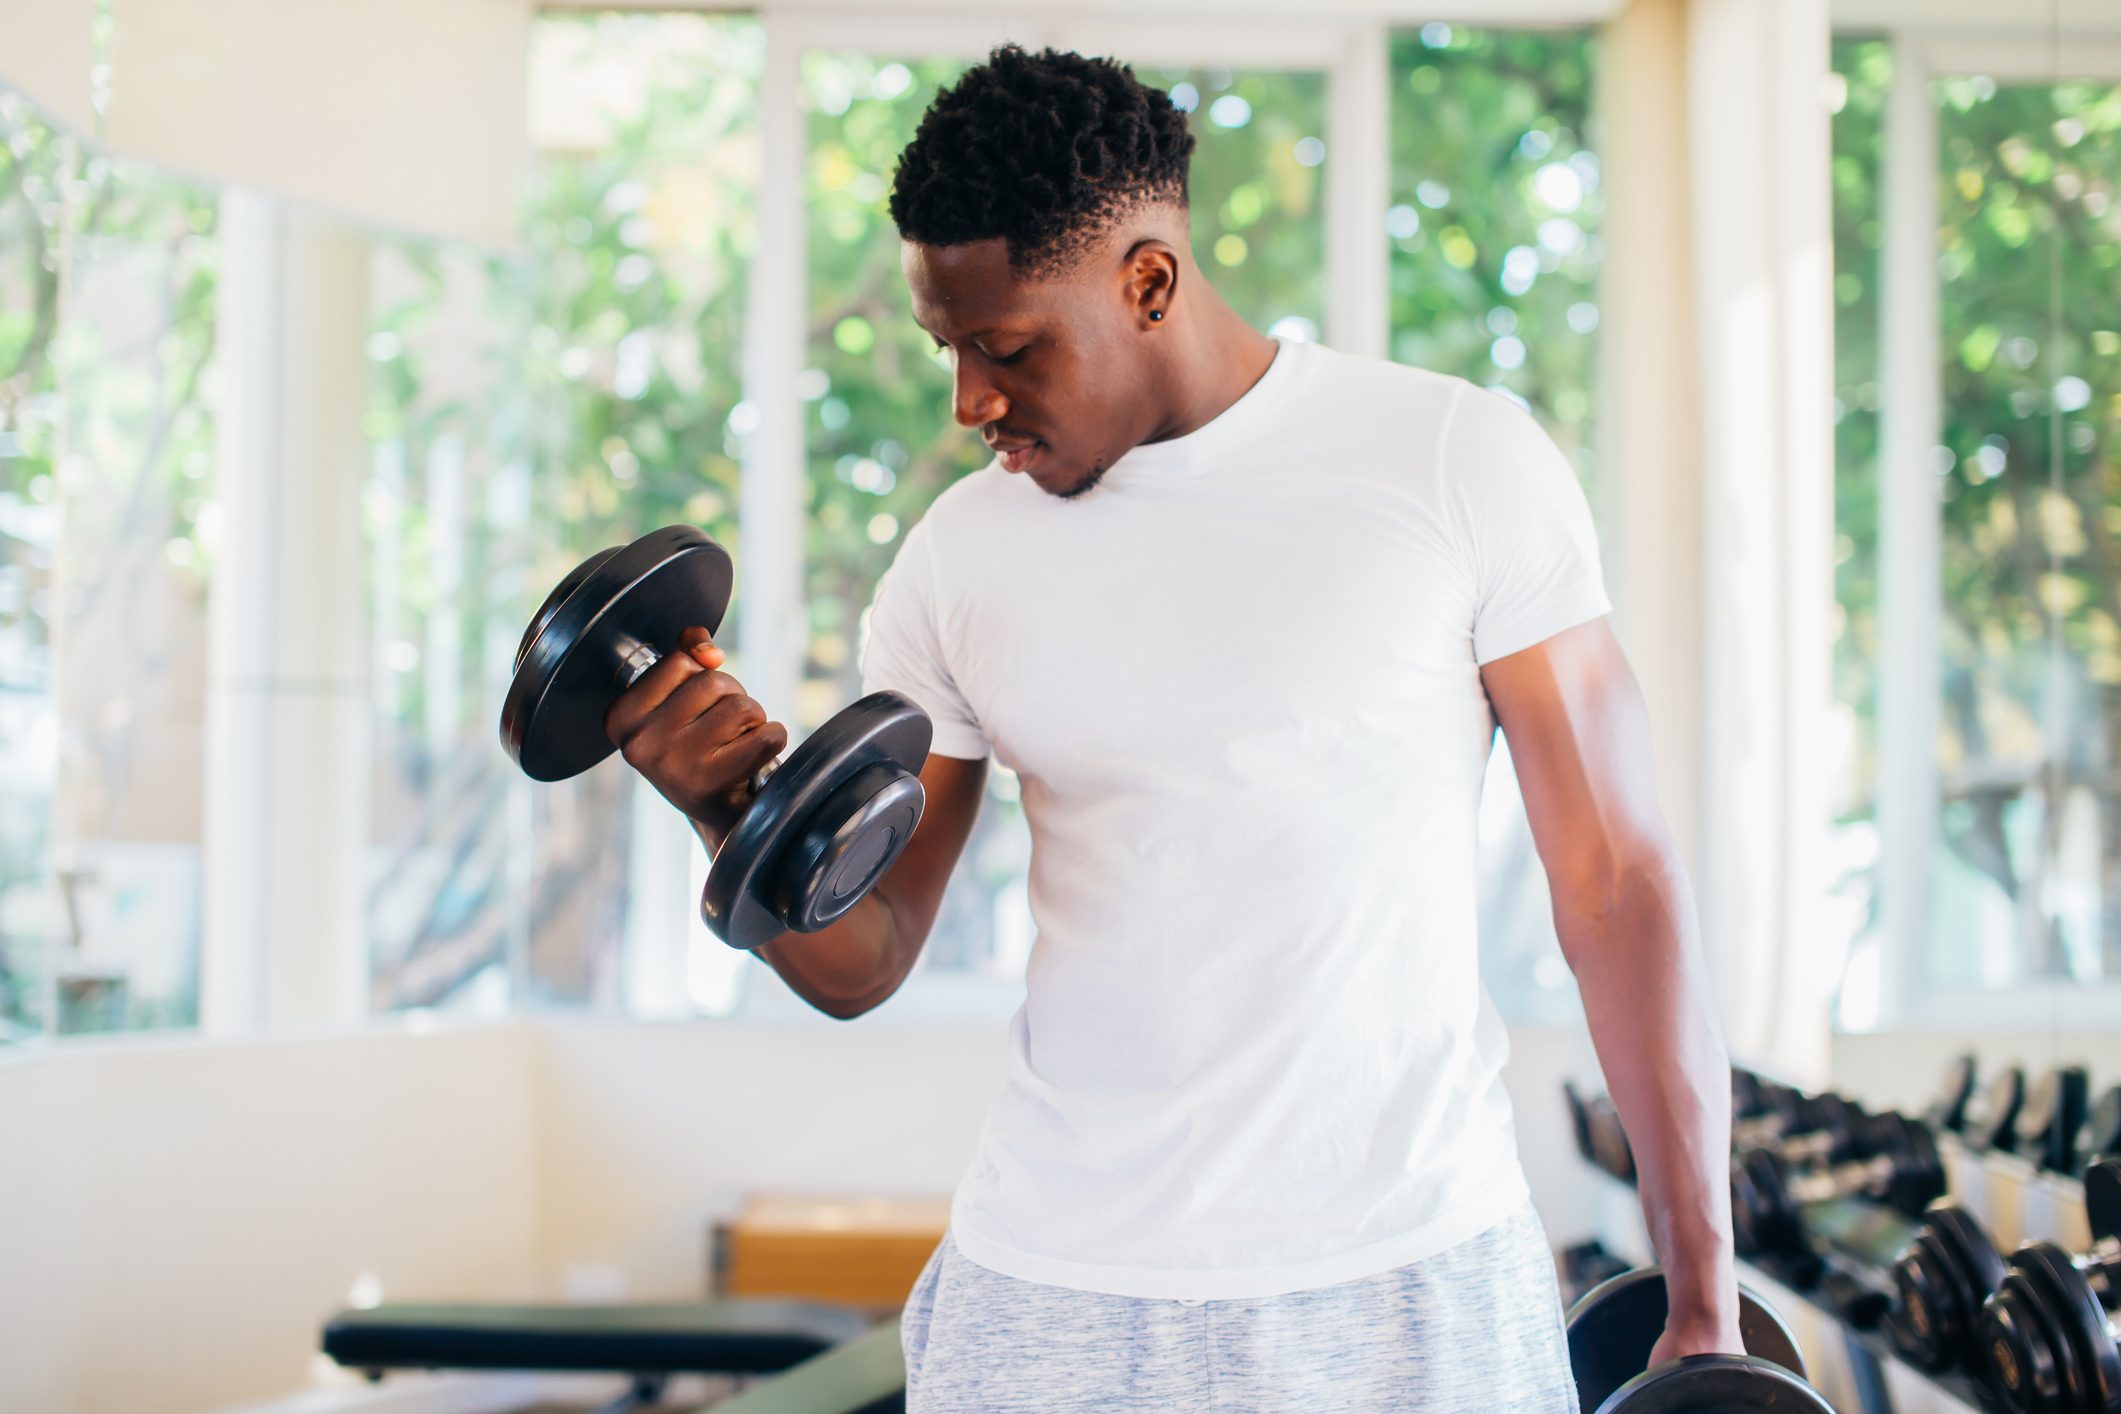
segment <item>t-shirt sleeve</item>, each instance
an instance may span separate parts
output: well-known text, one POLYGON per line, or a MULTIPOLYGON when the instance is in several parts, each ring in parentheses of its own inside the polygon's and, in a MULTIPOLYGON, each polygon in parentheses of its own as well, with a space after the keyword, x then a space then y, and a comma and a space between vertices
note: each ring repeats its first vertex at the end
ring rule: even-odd
POLYGON ((1480 666, 1531 647, 1558 633, 1612 612, 1603 580, 1596 534, 1587 498, 1567 458, 1528 412, 1504 396, 1468 385, 1460 389, 1442 449, 1473 588, 1473 650, 1480 666))
POLYGON ((937 607, 934 556, 926 521, 920 521, 908 532, 892 564, 880 580, 867 615, 860 657, 864 694, 891 689, 907 696, 930 717, 933 729, 932 753, 971 761, 987 756, 991 747, 952 677, 943 652, 937 607))

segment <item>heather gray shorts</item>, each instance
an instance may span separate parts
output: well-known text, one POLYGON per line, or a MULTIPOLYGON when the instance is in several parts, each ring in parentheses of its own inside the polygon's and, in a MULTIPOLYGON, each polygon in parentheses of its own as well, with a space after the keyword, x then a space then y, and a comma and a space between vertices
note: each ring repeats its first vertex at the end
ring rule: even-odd
POLYGON ((902 1326, 910 1414, 1151 1410, 1164 1414, 1265 1414, 1269 1411, 1416 1410, 1431 1414, 1576 1414, 1554 1264, 1542 1225, 1529 1203, 1499 1226, 1432 1257, 1377 1276, 1277 1297, 1188 1303, 1093 1293, 1017 1280, 973 1264, 946 1235, 910 1294, 902 1326))

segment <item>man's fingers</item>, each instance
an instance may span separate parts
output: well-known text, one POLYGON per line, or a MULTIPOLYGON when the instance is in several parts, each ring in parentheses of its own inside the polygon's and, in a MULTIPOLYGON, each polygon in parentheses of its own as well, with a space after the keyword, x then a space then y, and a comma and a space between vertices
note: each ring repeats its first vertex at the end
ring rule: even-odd
POLYGON ((615 700, 605 717, 604 727, 611 740, 622 748, 662 703, 689 680, 707 671, 691 654, 674 652, 660 659, 615 700))

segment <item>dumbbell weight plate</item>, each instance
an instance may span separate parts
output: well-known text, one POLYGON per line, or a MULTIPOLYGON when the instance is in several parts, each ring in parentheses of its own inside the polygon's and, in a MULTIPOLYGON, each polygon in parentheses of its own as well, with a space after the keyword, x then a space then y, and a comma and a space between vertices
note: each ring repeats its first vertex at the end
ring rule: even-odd
POLYGON ((1930 1120, 1940 1129, 1959 1132, 1965 1124, 1968 1107, 1975 1093, 1976 1075, 1976 1058, 1969 1053, 1957 1056, 1949 1063, 1929 1111, 1930 1120))
POLYGON ((1706 1355, 1685 1357, 1635 1376, 1586 1414, 1761 1414, 1762 1410, 1778 1414, 1832 1414, 1832 1407, 1818 1390, 1786 1368, 1767 1360, 1750 1356, 1706 1355))
POLYGON ((733 573, 728 553, 696 527, 671 525, 586 559, 547 596, 518 646, 514 676, 505 697, 500 722, 503 747, 532 779, 557 782, 591 768, 616 749, 602 726, 606 711, 625 687, 629 661, 643 645, 659 655, 671 652, 684 628, 698 626, 717 632, 729 602, 733 573))
POLYGON ((2017 1066, 2011 1066, 2000 1072, 1981 1093, 1977 1112, 1969 1114, 1964 1132, 1967 1143, 1977 1152, 2010 1151, 2015 1144, 2017 1120, 2025 1098, 2024 1070, 2017 1066))
POLYGON ((2088 1106, 2089 1078, 2083 1067, 2064 1066, 2046 1073, 2029 1089, 2013 1127, 2015 1138, 2014 1151, 2034 1164, 2056 1172, 2071 1172, 2076 1166, 2075 1144, 2088 1106))
POLYGON ((2100 1302, 2063 1248, 2043 1241, 2024 1248, 2012 1256, 2002 1283, 1985 1307, 1980 1324, 1981 1379, 1998 1407, 2014 1414, 2099 1414, 2121 1407, 2121 1358, 2100 1302))
POLYGON ((2004 1279, 2004 1261, 1985 1231, 1970 1213, 1947 1199, 1932 1203, 1914 1240, 1894 1263, 1893 1275, 1897 1298, 1886 1322, 1888 1334, 1902 1354, 1921 1367, 1940 1371, 1960 1364, 1971 1351, 1982 1306, 2004 1279))
POLYGON ((899 693, 881 692, 864 697, 827 721, 787 757, 736 822, 713 862, 700 907, 706 925, 732 947, 750 951, 791 929, 812 933, 843 914, 900 855, 918 822, 925 802, 917 777, 928 752, 933 728, 925 714, 899 693))
POLYGON ((2121 1157, 2121 1084, 2107 1090, 2091 1109, 2080 1144, 2083 1157, 2090 1162, 2109 1157, 2121 1157))
MULTIPOLYGON (((1618 1275, 1585 1294, 1568 1312, 1567 1325, 1570 1358, 1583 1414, 1616 1408, 1609 1402, 1624 1386, 1646 1374, 1649 1357, 1665 1325, 1669 1301, 1661 1269, 1643 1268, 1618 1275)), ((1800 1387, 1805 1368, 1793 1337, 1772 1308, 1748 1288, 1740 1286, 1739 1330, 1748 1355, 1798 1377, 1800 1387)), ((1735 1410, 1771 1407, 1796 1410, 1827 1407, 1802 1404, 1754 1405, 1739 1403, 1722 1406, 1735 1410)), ((1693 1406, 1628 1403, 1628 1412, 1693 1406)), ((1784 1387, 1779 1383, 1752 1387, 1776 1390, 1782 1398, 1784 1387)))

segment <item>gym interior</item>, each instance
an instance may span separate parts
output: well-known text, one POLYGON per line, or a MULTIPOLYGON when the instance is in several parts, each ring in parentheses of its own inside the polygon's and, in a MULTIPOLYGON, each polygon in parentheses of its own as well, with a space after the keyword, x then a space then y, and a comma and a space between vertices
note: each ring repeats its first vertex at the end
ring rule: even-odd
MULTIPOLYGON (((1487 764, 1477 818, 1479 977, 1507 1029, 1516 1143, 1567 1301, 1582 1409, 2121 1409, 2121 903, 2121 10, 2105 0, 923 0, 579 5, 558 0, 0 0, 0 1409, 28 1414, 498 1414, 588 1410, 879 1411, 906 1406, 896 1319, 978 1143, 1039 946, 1024 784, 997 765, 917 966, 889 1002, 850 1022, 821 1014, 744 945, 773 874, 772 936, 883 867, 928 740, 896 719, 849 722, 877 583, 932 501, 991 455, 951 414, 951 362, 912 320, 888 201, 894 164, 934 97, 1005 40, 1121 59, 1188 117, 1192 256, 1253 329, 1467 379, 1524 407, 1570 462, 1593 511, 1613 625, 1648 707, 1657 799, 1689 876, 1732 1081, 1732 1220, 1755 1357, 1803 1384, 1660 1398, 1630 1272, 1655 1262, 1629 1142, 1594 1050, 1505 738, 1487 764), (680 563, 715 603, 729 670, 797 744, 716 855, 595 726, 553 724, 572 651, 636 652, 663 608, 616 629, 569 596, 591 557, 675 526, 635 577, 680 563), (858 767, 876 777, 837 834, 804 821, 858 767)), ((1327 651, 1298 637, 1260 645, 1298 676, 1327 651)))

